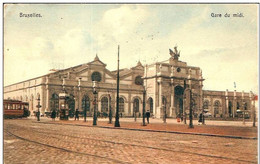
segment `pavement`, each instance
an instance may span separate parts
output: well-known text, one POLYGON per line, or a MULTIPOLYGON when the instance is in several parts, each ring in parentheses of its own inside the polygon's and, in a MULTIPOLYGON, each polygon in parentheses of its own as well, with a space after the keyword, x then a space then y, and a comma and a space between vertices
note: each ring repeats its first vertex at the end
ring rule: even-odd
MULTIPOLYGON (((59 164, 68 163, 73 164, 120 163, 140 164, 144 163, 161 164, 168 164, 172 163, 177 164, 187 163, 198 164, 217 164, 221 163, 230 164, 234 164, 257 163, 258 159, 257 140, 253 139, 246 139, 192 135, 171 133, 159 132, 155 132, 154 128, 171 127, 182 129, 188 129, 187 125, 166 123, 168 124, 157 123, 152 120, 150 125, 145 126, 141 126, 141 119, 136 124, 133 119, 120 120, 121 128, 115 128, 111 125, 107 123, 108 119, 98 119, 98 126, 92 127, 92 119, 88 117, 88 122, 83 122, 83 118, 78 121, 71 120, 67 121, 53 121, 49 118, 41 118, 40 123, 33 117, 28 119, 14 119, 4 120, 3 163, 22 164, 59 164), (135 127, 137 130, 128 130, 135 127), (152 130, 141 128, 151 128, 152 130)), ((194 129, 199 129, 199 127, 213 127, 209 125, 203 126, 195 125, 194 129)), ((249 129, 252 127, 241 127, 249 129)))
MULTIPOLYGON (((220 121, 206 120, 206 125, 198 125, 197 120, 194 120, 193 123, 194 128, 189 128, 189 120, 187 120, 187 124, 182 123, 184 122, 179 122, 175 119, 167 119, 167 122, 165 123, 160 119, 150 119, 150 123, 142 126, 142 118, 138 118, 135 122, 134 118, 120 118, 120 129, 140 131, 160 132, 169 133, 183 134, 198 135, 210 136, 221 137, 231 138, 248 139, 258 139, 258 127, 252 127, 253 122, 244 122, 246 123, 235 121, 220 121)), ((57 119, 53 121, 49 118, 42 118, 40 123, 57 124, 66 124, 78 126, 85 126, 92 127, 93 121, 93 117, 87 117, 87 122, 84 122, 83 118, 79 118, 81 119, 76 121, 72 118, 66 121, 57 119)), ((108 123, 108 118, 98 118, 97 125, 94 127, 105 128, 114 128, 114 122, 111 124, 108 123)), ((34 117, 30 119, 35 119, 34 117)))

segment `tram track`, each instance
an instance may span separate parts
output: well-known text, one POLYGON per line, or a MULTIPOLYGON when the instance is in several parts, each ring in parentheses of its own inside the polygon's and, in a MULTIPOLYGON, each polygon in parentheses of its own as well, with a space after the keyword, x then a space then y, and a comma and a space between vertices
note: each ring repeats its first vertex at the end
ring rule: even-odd
MULTIPOLYGON (((207 154, 194 152, 189 151, 177 150, 159 147, 150 146, 137 144, 133 144, 120 142, 111 141, 99 139, 96 139, 88 137, 81 137, 64 134, 58 134, 56 133, 36 130, 34 129, 33 133, 39 133, 42 135, 54 137, 59 140, 60 140, 60 137, 58 136, 66 137, 77 138, 79 139, 90 140, 98 142, 103 142, 112 144, 117 145, 129 146, 149 149, 161 151, 165 151, 170 152, 187 154, 200 156, 205 157, 213 158, 236 161, 250 163, 256 163, 253 161, 245 160, 241 159, 237 159, 233 158, 207 154)), ((56 146, 50 145, 36 141, 31 140, 17 135, 11 132, 7 129, 5 129, 6 132, 18 138, 25 140, 29 142, 32 142, 47 146, 73 153, 78 153, 83 155, 96 156, 99 158, 106 158, 108 157, 104 157, 86 153, 74 151, 63 148, 58 147, 56 146)), ((123 163, 127 163, 127 162, 114 159, 116 162, 123 163)), ((195 149, 197 149, 200 147, 196 147, 186 146, 187 147, 195 149)), ((75 142, 75 144, 80 144, 77 142, 75 142)), ((23 128, 24 131, 27 128, 23 128)), ((113 159, 109 158, 107 159, 111 160, 113 159)), ((31 131, 31 129, 29 130, 28 128, 28 131, 31 131)), ((251 154, 249 155, 253 155, 255 154, 251 154)))
POLYGON ((111 161, 117 162, 118 163, 122 163, 126 164, 130 162, 127 162, 115 159, 102 156, 92 154, 88 153, 81 152, 77 151, 74 151, 67 149, 55 146, 43 143, 28 139, 17 135, 7 130, 4 130, 6 133, 17 138, 18 139, 29 142, 36 144, 37 144, 48 147, 56 149, 67 152, 76 154, 77 155, 84 155, 93 157, 98 158, 105 159, 111 161))

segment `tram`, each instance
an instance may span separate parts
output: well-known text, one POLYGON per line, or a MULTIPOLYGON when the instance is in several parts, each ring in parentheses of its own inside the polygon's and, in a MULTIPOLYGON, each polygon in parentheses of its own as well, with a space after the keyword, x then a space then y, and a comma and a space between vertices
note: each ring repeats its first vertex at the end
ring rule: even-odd
POLYGON ((29 108, 29 104, 26 102, 24 102, 16 100, 8 100, 10 99, 6 100, 4 98, 3 102, 4 112, 4 118, 17 118, 28 117, 30 115, 30 111, 28 110, 29 108))

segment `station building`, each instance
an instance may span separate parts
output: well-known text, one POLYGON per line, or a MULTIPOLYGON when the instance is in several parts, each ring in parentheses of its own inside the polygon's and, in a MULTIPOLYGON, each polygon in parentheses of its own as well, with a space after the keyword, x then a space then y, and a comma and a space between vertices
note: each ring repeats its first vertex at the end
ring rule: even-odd
MULTIPOLYGON (((255 109, 255 95, 251 92, 221 91, 217 91, 203 90, 203 81, 202 70, 198 67, 190 66, 185 62, 179 60, 180 53, 175 46, 174 51, 170 50, 170 58, 162 62, 158 62, 148 65, 143 65, 139 61, 135 67, 128 69, 119 69, 120 83, 119 90, 119 112, 121 116, 128 117, 141 116, 144 104, 146 110, 150 111, 153 117, 157 118, 161 118, 166 114, 167 117, 175 117, 185 112, 188 113, 191 106, 195 117, 199 115, 202 111, 206 112, 213 117, 225 118, 232 117, 240 117, 243 111, 249 118, 252 117, 255 109)), ((99 113, 108 113, 110 103, 113 115, 115 114, 116 102, 116 85, 117 71, 111 71, 107 69, 105 64, 96 56, 93 61, 76 66, 61 70, 57 70, 51 73, 4 87, 4 99, 11 99, 24 101, 29 103, 29 107, 31 112, 38 110, 35 106, 39 103, 37 99, 39 96, 41 106, 40 110, 42 114, 59 109, 59 94, 65 92, 69 95, 68 104, 69 109, 73 110, 78 109, 81 111, 86 110, 88 116, 92 116, 94 107, 93 102, 94 98, 93 89, 93 81, 98 81, 98 90, 97 105, 99 113)))

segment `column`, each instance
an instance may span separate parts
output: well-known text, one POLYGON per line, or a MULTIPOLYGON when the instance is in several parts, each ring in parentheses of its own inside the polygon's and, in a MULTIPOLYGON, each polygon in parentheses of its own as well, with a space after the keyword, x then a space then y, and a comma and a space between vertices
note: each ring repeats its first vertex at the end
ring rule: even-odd
POLYGON ((225 109, 224 115, 228 117, 229 111, 229 106, 228 93, 228 88, 225 93, 226 104, 225 109))

